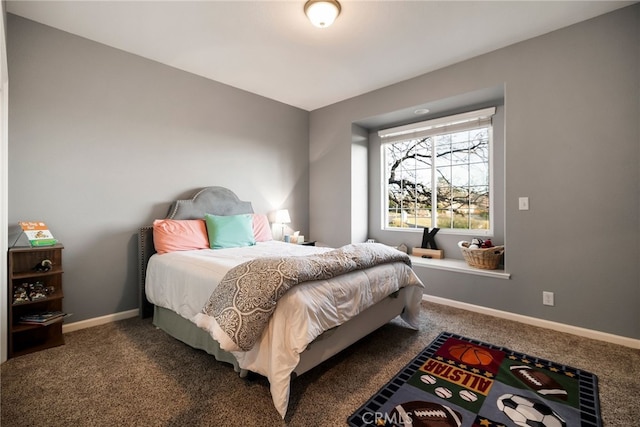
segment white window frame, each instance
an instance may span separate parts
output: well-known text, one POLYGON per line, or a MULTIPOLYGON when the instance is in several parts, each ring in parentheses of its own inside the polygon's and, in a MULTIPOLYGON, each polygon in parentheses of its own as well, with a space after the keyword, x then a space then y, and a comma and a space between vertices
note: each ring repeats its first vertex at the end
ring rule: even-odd
MULTIPOLYGON (((388 144, 461 131, 488 126, 489 140, 488 146, 489 152, 488 158, 489 176, 489 229, 473 229, 441 228, 440 232, 446 234, 493 236, 495 211, 494 196, 493 126, 492 119, 496 112, 496 107, 482 109, 386 129, 377 132, 381 140, 381 176, 382 180, 381 187, 381 229, 386 231, 423 232, 423 228, 390 227, 388 219, 389 212, 388 179, 386 172, 387 162, 385 149, 388 144)), ((432 212, 431 216, 432 222, 429 228, 437 227, 437 203, 432 203, 432 212)), ((432 167, 432 183, 436 183, 435 176, 438 168, 432 167)))

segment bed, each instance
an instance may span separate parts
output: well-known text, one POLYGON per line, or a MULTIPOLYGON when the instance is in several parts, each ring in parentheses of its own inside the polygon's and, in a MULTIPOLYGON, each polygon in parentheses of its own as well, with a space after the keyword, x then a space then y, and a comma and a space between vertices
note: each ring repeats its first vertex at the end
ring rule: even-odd
MULTIPOLYGON (((407 262, 396 261, 364 269, 347 272, 336 277, 305 282, 292 287, 278 300, 261 333, 251 348, 233 348, 205 324, 209 321, 218 326, 213 314, 205 310, 214 298, 211 290, 218 292, 231 272, 254 262, 269 261, 275 256, 288 260, 301 261, 323 259, 341 250, 279 242, 266 237, 247 247, 202 248, 156 253, 153 225, 138 229, 140 317, 153 316, 153 324, 178 340, 212 355, 219 361, 230 363, 242 378, 250 371, 268 377, 274 407, 285 418, 289 399, 289 385, 291 380, 316 366, 399 315, 409 327, 417 328, 423 286, 407 262)), ((257 217, 250 202, 240 200, 231 190, 223 187, 206 187, 196 192, 190 199, 173 201, 165 220, 189 223, 204 217, 229 218, 251 215, 257 217)), ((376 244, 345 245, 345 250, 372 250, 376 244)))

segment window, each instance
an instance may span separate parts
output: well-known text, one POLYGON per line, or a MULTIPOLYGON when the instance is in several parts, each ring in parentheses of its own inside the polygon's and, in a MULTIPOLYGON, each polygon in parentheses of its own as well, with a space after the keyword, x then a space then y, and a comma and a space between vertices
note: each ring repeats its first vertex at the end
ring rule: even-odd
POLYGON ((492 233, 491 162, 492 132, 491 119, 495 112, 495 107, 379 131, 382 142, 383 176, 383 230, 406 229, 439 228, 450 232, 460 232, 487 235, 492 233))

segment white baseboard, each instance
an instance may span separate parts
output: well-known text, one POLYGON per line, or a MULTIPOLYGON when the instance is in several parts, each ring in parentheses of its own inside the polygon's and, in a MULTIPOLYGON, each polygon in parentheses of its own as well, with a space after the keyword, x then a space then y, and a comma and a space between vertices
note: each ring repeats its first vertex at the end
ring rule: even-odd
POLYGON ((112 322, 138 316, 139 311, 138 308, 126 311, 89 319, 68 324, 64 324, 62 329, 63 333, 67 333, 112 322))
POLYGON ((611 343, 621 345, 635 349, 640 349, 640 340, 574 326, 508 312, 475 305, 425 294, 423 300, 483 314, 545 328, 557 331, 611 343))

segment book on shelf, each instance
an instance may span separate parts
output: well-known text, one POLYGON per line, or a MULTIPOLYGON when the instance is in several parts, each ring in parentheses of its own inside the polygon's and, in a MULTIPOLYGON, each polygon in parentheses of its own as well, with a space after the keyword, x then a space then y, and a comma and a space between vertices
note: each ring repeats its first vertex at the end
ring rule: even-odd
POLYGON ((31 245, 35 247, 46 246, 51 246, 57 244, 57 239, 55 239, 45 223, 40 221, 21 221, 19 224, 25 234, 31 245))
POLYGON ((29 324, 46 325, 54 323, 60 321, 67 316, 67 313, 60 311, 46 311, 48 312, 43 312, 26 315, 20 317, 19 322, 23 324, 29 324))

